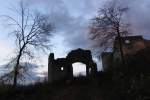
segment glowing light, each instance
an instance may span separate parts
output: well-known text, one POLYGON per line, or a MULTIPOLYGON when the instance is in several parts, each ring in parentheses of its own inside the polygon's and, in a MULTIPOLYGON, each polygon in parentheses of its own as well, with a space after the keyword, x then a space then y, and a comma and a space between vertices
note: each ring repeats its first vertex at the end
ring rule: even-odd
POLYGON ((78 62, 76 63, 74 63, 72 64, 73 68, 73 75, 76 76, 83 75, 81 76, 86 76, 86 65, 82 63, 78 62))

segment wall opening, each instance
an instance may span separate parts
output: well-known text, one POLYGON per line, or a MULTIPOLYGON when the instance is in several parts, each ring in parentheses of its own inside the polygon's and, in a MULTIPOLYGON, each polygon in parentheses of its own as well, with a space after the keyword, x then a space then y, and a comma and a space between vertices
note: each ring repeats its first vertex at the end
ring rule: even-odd
POLYGON ((77 62, 72 64, 73 70, 73 76, 76 77, 82 76, 86 76, 86 65, 85 64, 80 62, 77 62))
POLYGON ((61 67, 61 71, 65 70, 63 69, 65 68, 61 67))

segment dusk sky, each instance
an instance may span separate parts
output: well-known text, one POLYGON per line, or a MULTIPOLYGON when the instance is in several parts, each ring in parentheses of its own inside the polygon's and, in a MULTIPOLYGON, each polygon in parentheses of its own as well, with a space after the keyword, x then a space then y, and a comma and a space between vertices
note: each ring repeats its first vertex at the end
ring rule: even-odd
MULTIPOLYGON (((52 40, 51 42, 53 46, 51 51, 48 52, 54 52, 55 54, 55 58, 61 57, 65 57, 70 50, 80 48, 88 49, 92 50, 92 44, 90 40, 88 38, 88 27, 90 24, 91 19, 95 16, 96 16, 98 9, 99 8, 103 6, 105 2, 110 1, 108 0, 25 0, 23 1, 28 2, 28 4, 34 8, 38 8, 41 11, 45 13, 50 15, 51 22, 55 25, 55 32, 51 33, 53 34, 52 40)), ((119 0, 118 4, 120 5, 129 7, 129 11, 126 15, 127 21, 130 22, 131 27, 131 31, 134 35, 135 34, 143 35, 145 38, 150 39, 150 12, 149 14, 150 6, 150 0, 119 0)), ((4 22, 5 21, 1 21, 0 26, 0 60, 1 65, 5 64, 9 57, 13 56, 12 53, 14 49, 14 45, 11 36, 7 36, 10 30, 4 22)), ((0 15, 7 15, 12 14, 10 8, 12 5, 15 6, 19 0, 5 0, 0 2, 0 15)), ((38 65, 44 65, 44 68, 41 68, 40 71, 47 71, 47 63, 48 53, 44 56, 40 54, 40 60, 36 61, 38 62, 43 62, 38 65)), ((77 69, 75 70, 79 70, 81 69, 77 69)))

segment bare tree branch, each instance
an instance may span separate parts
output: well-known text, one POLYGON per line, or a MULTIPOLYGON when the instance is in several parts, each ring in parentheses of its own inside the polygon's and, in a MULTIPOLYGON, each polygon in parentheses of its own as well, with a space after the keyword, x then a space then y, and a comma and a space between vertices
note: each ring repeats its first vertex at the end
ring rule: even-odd
POLYGON ((91 37, 89 38, 92 39, 95 43, 96 41, 97 46, 102 47, 104 47, 104 50, 106 50, 106 48, 111 47, 113 46, 113 42, 116 36, 117 37, 119 38, 119 44, 121 55, 122 60, 124 59, 123 55, 122 44, 122 39, 121 37, 127 34, 128 34, 128 28, 127 28, 129 24, 126 24, 123 20, 123 15, 126 11, 127 13, 128 7, 120 7, 115 4, 117 3, 111 2, 110 2, 108 6, 104 6, 106 7, 100 9, 98 12, 99 15, 97 16, 93 19, 92 20, 92 25, 90 27, 90 31, 89 33, 91 37))
POLYGON ((51 35, 51 31, 53 30, 52 24, 50 23, 49 16, 40 14, 41 13, 36 13, 36 14, 32 12, 31 11, 24 3, 25 2, 20 2, 19 4, 19 8, 17 9, 15 9, 15 11, 17 10, 16 14, 17 13, 20 20, 19 21, 17 17, 17 19, 8 15, 5 15, 4 17, 9 19, 12 23, 15 23, 15 27, 13 32, 10 34, 14 34, 14 36, 16 44, 16 49, 18 50, 16 53, 16 58, 11 61, 8 63, 13 63, 13 71, 10 72, 9 75, 7 74, 4 76, 13 76, 13 85, 16 86, 18 81, 16 80, 19 78, 23 77, 23 73, 27 71, 25 67, 24 68, 21 66, 21 62, 24 57, 27 56, 30 58, 32 58, 34 57, 33 50, 34 48, 36 51, 36 48, 43 49, 48 49, 50 48, 48 44, 49 44, 51 35), (23 69, 25 71, 19 71, 23 69))

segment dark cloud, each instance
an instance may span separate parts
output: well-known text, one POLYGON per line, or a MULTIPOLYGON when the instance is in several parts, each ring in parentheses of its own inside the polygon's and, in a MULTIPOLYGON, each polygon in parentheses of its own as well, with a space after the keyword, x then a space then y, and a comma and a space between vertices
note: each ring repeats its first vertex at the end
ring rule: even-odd
MULTIPOLYGON (((57 34, 62 34, 60 35, 64 37, 63 45, 69 48, 75 49, 73 48, 90 48, 91 46, 91 42, 90 42, 86 33, 88 32, 88 27, 90 19, 96 15, 98 8, 102 7, 103 3, 107 3, 112 0, 32 0, 38 4, 43 5, 47 11, 51 16, 51 19, 54 24, 55 22, 57 34)), ((136 34, 140 34, 146 36, 144 37, 149 37, 150 27, 150 12, 149 14, 150 1, 148 0, 113 0, 114 1, 115 1, 121 6, 129 7, 129 10, 126 16, 126 17, 129 23, 130 21, 131 26, 130 26, 133 33, 136 34)))
POLYGON ((54 23, 56 28, 57 34, 61 33, 61 34, 63 33, 64 40, 64 44, 70 48, 74 49, 75 48, 87 48, 91 45, 90 44, 87 34, 86 35, 87 31, 89 19, 91 19, 94 14, 96 14, 98 7, 103 0, 99 1, 99 0, 63 0, 31 0, 38 4, 40 3, 46 5, 47 12, 50 14, 52 22, 54 23))
MULTIPOLYGON (((131 24, 131 28, 134 34, 137 34, 144 35, 144 37, 150 39, 150 32, 149 34, 150 30, 150 12, 149 14, 150 8, 149 9, 150 5, 150 0, 117 0, 119 2, 117 3, 121 6, 124 6, 129 7, 129 10, 127 14, 127 19, 130 24, 131 24)), ((115 0, 113 0, 115 1, 117 1, 115 0)))
MULTIPOLYGON (((61 45, 58 45, 59 47, 58 47, 55 49, 59 52, 64 50, 61 50, 63 49, 71 49, 82 48, 86 48, 90 49, 91 45, 91 43, 89 39, 87 34, 88 32, 88 28, 90 19, 94 17, 96 14, 98 10, 98 8, 102 7, 102 5, 106 2, 111 1, 113 0, 30 0, 30 3, 28 4, 32 4, 33 7, 34 5, 41 10, 50 15, 52 23, 54 23, 56 28, 56 34, 62 37, 63 37, 61 45), (63 46, 63 48, 61 49, 61 47, 60 46, 63 46)), ((129 23, 130 21, 131 27, 131 28, 134 34, 141 34, 150 39, 150 13, 149 14, 150 6, 150 0, 114 0, 112 1, 117 1, 118 5, 122 6, 129 7, 129 11, 126 16, 126 17, 129 23)), ((59 38, 57 38, 53 41, 60 41, 59 38)), ((29 0, 23 0, 28 2, 29 2, 29 0)))

